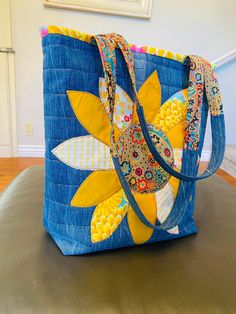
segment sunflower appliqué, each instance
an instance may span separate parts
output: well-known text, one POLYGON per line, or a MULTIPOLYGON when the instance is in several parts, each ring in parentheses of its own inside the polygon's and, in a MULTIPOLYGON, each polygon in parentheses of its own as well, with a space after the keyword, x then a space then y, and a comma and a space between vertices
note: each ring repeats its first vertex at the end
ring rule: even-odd
MULTIPOLYGON (((108 239, 116 230, 126 214, 130 232, 135 244, 140 244, 149 240, 153 233, 153 229, 148 227, 141 222, 134 212, 127 199, 117 176, 110 154, 110 135, 109 108, 104 78, 99 78, 99 98, 89 92, 75 91, 67 91, 72 108, 77 118, 90 135, 72 138, 62 143, 52 150, 53 154, 64 163, 76 169, 93 171, 80 186, 71 201, 71 206, 80 207, 87 207, 96 206, 91 221, 91 241, 94 243, 108 239)), ((118 84, 116 90, 114 114, 115 135, 121 168, 136 200, 143 213, 151 223, 155 224, 157 220, 163 223, 168 216, 173 206, 179 188, 179 180, 169 175, 159 166, 150 153, 144 140, 134 106, 129 96, 118 84)), ((171 166, 178 170, 181 168, 181 160, 184 141, 186 113, 187 109, 187 89, 181 90, 169 98, 165 103, 161 106, 161 87, 157 73, 155 70, 146 80, 138 91, 138 96, 143 107, 151 136, 159 152, 171 166)), ((180 230, 177 226, 167 232, 178 234, 180 230)))

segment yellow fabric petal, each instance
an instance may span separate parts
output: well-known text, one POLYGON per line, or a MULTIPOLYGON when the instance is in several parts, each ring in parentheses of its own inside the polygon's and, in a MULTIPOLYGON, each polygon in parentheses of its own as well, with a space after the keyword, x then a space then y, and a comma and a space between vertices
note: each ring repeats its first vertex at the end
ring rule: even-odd
MULTIPOLYGON (((172 188, 174 199, 176 198, 178 192, 180 181, 180 180, 172 176, 171 176, 168 183, 169 183, 172 188)), ((177 171, 178 171, 178 169, 174 169, 177 171)))
POLYGON ((75 114, 77 118, 86 130, 97 139, 105 144, 109 146, 110 144, 110 124, 109 119, 106 113, 103 105, 99 98, 90 93, 77 91, 67 91, 68 96, 72 107, 75 114))
MULTIPOLYGON (((141 244, 148 241, 151 237, 153 233, 154 229, 148 227, 142 223, 133 210, 131 206, 130 206, 128 211, 128 215, 127 215, 129 227, 134 243, 139 244, 141 244)), ((142 212, 149 221, 153 224, 155 224, 156 220, 156 210, 157 212, 155 196, 153 193, 145 194, 134 193, 135 198, 142 212)))
POLYGON ((186 124, 185 120, 183 121, 171 129, 168 133, 168 138, 172 147, 173 148, 177 148, 182 149, 184 145, 184 140, 186 124))
POLYGON ((91 240, 93 243, 102 241, 110 237, 117 228, 126 214, 129 206, 126 198, 122 189, 109 198, 100 203, 96 208, 93 215, 91 222, 91 240))
POLYGON ((120 182, 117 175, 115 170, 97 170, 90 174, 86 179, 80 186, 74 196, 71 202, 71 206, 80 207, 85 207, 94 206, 98 204, 111 196, 118 191, 121 187, 120 182))
MULTIPOLYGON (((157 71, 154 71, 145 81, 140 88, 138 92, 138 94, 139 100, 143 107, 145 116, 147 122, 150 123, 152 122, 160 107, 161 103, 161 87, 158 76, 157 71)), ((135 108, 134 107, 132 122, 132 124, 139 124, 139 122, 135 108)))
POLYGON ((161 107, 159 111, 156 115, 153 121, 153 124, 161 130, 163 131, 166 136, 170 131, 173 128, 181 122, 186 120, 187 104, 187 88, 176 93, 169 98, 161 107))

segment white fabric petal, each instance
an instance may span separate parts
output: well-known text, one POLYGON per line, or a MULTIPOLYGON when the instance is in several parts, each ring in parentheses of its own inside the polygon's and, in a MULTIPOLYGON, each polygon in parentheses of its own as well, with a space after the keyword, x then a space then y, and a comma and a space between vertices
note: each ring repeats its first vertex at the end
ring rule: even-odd
POLYGON ((53 149, 52 152, 56 157, 64 163, 73 168, 83 170, 99 170, 115 169, 110 155, 110 151, 109 147, 104 144, 93 137, 89 135, 87 136, 76 137, 65 141, 53 149))
MULTIPOLYGON (((117 127, 123 131, 128 128, 131 124, 133 107, 133 103, 131 99, 125 91, 118 85, 116 85, 115 105, 114 112, 114 117, 113 115, 114 122, 117 126, 117 127)), ((100 78, 99 81, 99 90, 100 98, 104 106, 107 113, 109 114, 109 105, 108 103, 106 86, 104 78, 100 78)))
POLYGON ((169 233, 174 234, 179 234, 179 228, 180 227, 177 226, 173 227, 174 228, 168 230, 169 233))
POLYGON ((174 156, 174 164, 175 168, 179 169, 180 171, 181 169, 182 164, 183 150, 181 149, 175 149, 173 150, 174 156))
MULTIPOLYGON (((167 218, 169 214, 173 207, 174 203, 174 194, 171 185, 168 183, 167 183, 164 188, 159 191, 158 190, 155 194, 157 206, 157 217, 161 224, 162 223, 167 219, 167 218)), ((166 230, 170 233, 179 233, 179 229, 178 226, 175 226, 175 227, 169 230, 166 230)))

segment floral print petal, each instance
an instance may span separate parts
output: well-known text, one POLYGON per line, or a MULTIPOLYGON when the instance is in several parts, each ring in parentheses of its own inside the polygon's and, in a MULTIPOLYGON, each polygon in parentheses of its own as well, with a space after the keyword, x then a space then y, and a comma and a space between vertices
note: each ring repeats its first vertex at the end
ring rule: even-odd
MULTIPOLYGON (((116 85, 115 105, 114 112, 114 116, 113 118, 115 123, 119 129, 123 131, 128 128, 131 124, 133 107, 133 103, 128 94, 118 85, 116 85)), ((100 77, 99 82, 99 90, 100 98, 104 106, 107 113, 109 114, 108 96, 106 90, 105 79, 100 77)))
POLYGON ((163 131, 163 133, 167 135, 169 131, 181 122, 186 120, 187 106, 187 88, 176 93, 167 100, 161 107, 159 111, 156 115, 153 121, 153 124, 159 129, 163 131))
POLYGON ((119 191, 99 204, 96 208, 93 214, 91 222, 91 241, 94 243, 99 242, 105 240, 111 236, 120 224, 122 220, 126 214, 129 206, 126 198, 124 194, 123 190, 119 190, 119 191))

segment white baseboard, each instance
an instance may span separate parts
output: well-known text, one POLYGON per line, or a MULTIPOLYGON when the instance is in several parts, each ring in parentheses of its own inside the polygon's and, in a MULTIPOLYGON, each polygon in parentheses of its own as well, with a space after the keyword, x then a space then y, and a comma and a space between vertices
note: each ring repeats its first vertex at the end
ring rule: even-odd
POLYGON ((0 145, 0 157, 12 157, 12 150, 11 146, 4 146, 0 145))
MULTIPOLYGON (((21 157, 44 157, 45 153, 45 147, 42 145, 19 145, 18 148, 18 156, 21 157)), ((203 162, 209 161, 210 157, 210 151, 208 150, 203 150, 202 153, 201 161, 205 161, 203 162)))
POLYGON ((19 145, 18 148, 18 157, 44 157, 45 155, 45 147, 42 145, 19 145))
POLYGON ((206 162, 210 160, 211 155, 211 151, 209 150, 204 150, 202 151, 201 160, 202 162, 206 162))
POLYGON ((236 167, 235 163, 232 162, 232 161, 225 159, 222 164, 221 166, 221 170, 222 169, 229 174, 235 178, 236 178, 236 167))

